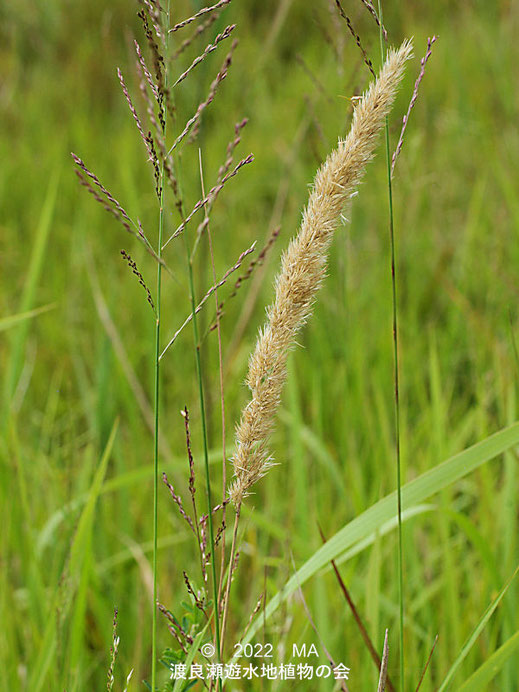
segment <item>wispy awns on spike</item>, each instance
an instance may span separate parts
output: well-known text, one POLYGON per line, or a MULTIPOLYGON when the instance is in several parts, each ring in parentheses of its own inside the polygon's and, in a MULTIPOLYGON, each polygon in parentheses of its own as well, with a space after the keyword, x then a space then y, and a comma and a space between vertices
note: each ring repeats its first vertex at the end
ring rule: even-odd
POLYGON ((405 64, 412 54, 412 43, 406 40, 398 50, 390 50, 378 78, 368 89, 354 110, 352 125, 349 134, 329 156, 317 173, 299 232, 291 242, 282 259, 281 269, 276 280, 275 299, 268 311, 268 320, 259 335, 255 349, 250 359, 247 383, 251 391, 251 399, 244 409, 236 431, 235 451, 232 460, 235 478, 229 490, 230 497, 237 508, 253 486, 266 472, 272 464, 268 444, 286 375, 286 365, 289 350, 293 347, 298 333, 310 315, 315 296, 325 274, 328 250, 341 214, 363 176, 366 165, 373 156, 378 136, 392 105, 404 72, 405 64))

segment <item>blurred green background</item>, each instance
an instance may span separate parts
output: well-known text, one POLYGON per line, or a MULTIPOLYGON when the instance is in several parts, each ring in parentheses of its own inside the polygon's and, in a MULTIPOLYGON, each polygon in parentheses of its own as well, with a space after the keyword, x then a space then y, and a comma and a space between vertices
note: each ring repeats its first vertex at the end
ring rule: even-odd
MULTIPOLYGON (((118 254, 123 248, 132 254, 151 289, 155 284, 155 263, 77 183, 69 152, 77 153, 154 240, 158 221, 153 173, 118 82, 116 66, 121 68, 141 114, 132 38, 144 41, 133 1, 4 0, 0 7, 0 237, 1 479, 0 688, 8 690, 103 689, 109 664, 113 607, 118 606, 120 644, 115 689, 123 689, 128 670, 135 669, 130 689, 141 689, 150 672, 151 591, 152 445, 149 418, 152 394, 154 319, 141 288, 118 254), (100 498, 88 522, 82 511, 116 418, 119 425, 100 498), (84 531, 86 551, 78 555, 77 531, 84 531), (10 318, 42 307, 46 310, 19 321, 10 318)), ((517 92, 519 5, 508 1, 412 2, 385 2, 385 21, 392 44, 413 35, 417 59, 425 53, 427 36, 439 35, 409 125, 394 180, 401 360, 402 452, 405 481, 517 419, 519 230, 517 92)), ((248 502, 227 642, 237 642, 262 591, 275 594, 294 570, 320 546, 318 523, 328 537, 395 487, 392 337, 386 170, 382 144, 332 250, 328 276, 311 319, 291 359, 289 380, 272 444, 277 465, 248 502)), ((256 160, 227 183, 211 214, 217 276, 221 276, 255 239, 261 247, 276 226, 282 230, 265 264, 227 305, 222 323, 228 456, 232 453, 232 430, 248 394, 243 384, 249 355, 272 294, 272 282, 282 249, 296 230, 316 168, 348 128, 352 96, 363 92, 370 75, 333 1, 235 0, 196 44, 170 66, 179 75, 217 32, 232 22, 239 42, 229 74, 204 116, 198 141, 182 147, 182 186, 188 210, 201 197, 198 151, 201 147, 206 189, 213 184, 238 120, 249 117, 235 160, 253 152, 256 160)), ((483 612, 517 564, 517 455, 511 451, 433 499, 434 509, 405 523, 406 689, 415 689, 436 633, 440 637, 422 690, 436 688, 483 612)), ((378 651, 386 628, 390 630, 390 677, 398 683, 398 589, 395 533, 389 533, 340 568, 378 651)), ((195 462, 203 463, 191 329, 186 329, 163 361, 162 468, 187 501, 187 466, 181 407, 190 407, 195 462)), ((303 591, 320 634, 335 659, 351 667, 350 690, 375 689, 378 676, 331 572, 310 580, 303 591)), ((180 617, 185 594, 181 570, 197 574, 196 547, 164 488, 160 492, 159 599, 180 617)), ((460 683, 517 630, 518 594, 515 584, 469 654, 456 681, 460 683)), ((164 338, 175 331, 190 311, 183 246, 172 242, 164 255, 176 278, 164 277, 164 338)), ((211 456, 217 488, 222 448, 216 332, 211 332, 203 344, 204 377, 209 406, 211 456)), ((204 97, 229 47, 224 43, 177 90, 177 133, 204 97)), ((298 597, 279 611, 261 636, 277 645, 316 641, 298 597)), ((375 65, 379 64, 378 30, 361 1, 342 2, 375 65)), ((413 60, 389 122, 393 148, 420 64, 413 60)), ((201 297, 212 283, 208 248, 203 242, 197 255, 196 288, 201 297)), ((509 661, 487 689, 518 690, 518 667, 509 661)), ((186 0, 172 3, 175 21, 189 15, 203 4, 186 0)), ((159 623, 160 647, 175 646, 164 621, 159 623)), ((201 316, 202 332, 215 316, 211 300, 201 316)), ((166 216, 167 237, 177 226, 174 208, 166 216)), ((191 34, 193 25, 174 35, 173 44, 191 34)))

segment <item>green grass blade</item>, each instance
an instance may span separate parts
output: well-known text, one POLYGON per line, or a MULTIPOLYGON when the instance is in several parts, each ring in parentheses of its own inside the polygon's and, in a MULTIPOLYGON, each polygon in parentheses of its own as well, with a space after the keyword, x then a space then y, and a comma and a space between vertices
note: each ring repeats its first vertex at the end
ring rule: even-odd
MULTIPOLYGON (((36 289, 43 267, 46 248, 54 212, 57 195, 59 176, 54 174, 49 183, 45 200, 33 242, 32 251, 19 309, 22 314, 31 311, 35 300, 36 289)), ((16 387, 16 383, 22 368, 24 350, 29 326, 26 321, 13 336, 10 360, 4 384, 4 425, 7 420, 7 412, 16 387)))
MULTIPOLYGON (((243 641, 244 644, 250 641, 261 626, 292 593, 332 560, 337 560, 344 552, 382 527, 384 523, 396 516, 396 492, 381 500, 346 525, 325 544, 317 550, 287 583, 282 591, 278 592, 270 601, 261 617, 256 618, 243 641)), ((438 465, 402 487, 402 503, 407 509, 421 502, 465 476, 493 458, 519 443, 519 422, 498 432, 438 465)))
POLYGON ((71 549, 69 570, 72 577, 78 576, 83 560, 83 552, 86 544, 90 538, 91 531, 93 523, 95 506, 100 495, 108 464, 118 427, 118 420, 116 420, 112 428, 111 433, 92 483, 89 493, 87 502, 80 519, 78 525, 71 549))
POLYGON ((54 308, 57 304, 53 303, 21 313, 8 316, 9 317, 0 318, 0 332, 4 331, 13 327, 25 320, 33 318, 54 308))
MULTIPOLYGON (((83 510, 71 545, 69 562, 67 571, 73 586, 78 583, 81 578, 83 565, 88 566, 89 562, 85 558, 85 549, 90 541, 93 526, 95 506, 101 490, 118 427, 118 420, 113 425, 112 431, 90 488, 88 499, 83 510)), ((28 687, 32 692, 38 692, 44 688, 47 674, 55 656, 57 645, 57 624, 55 615, 60 604, 60 585, 55 592, 49 612, 50 613, 42 640, 42 644, 31 675, 28 687)), ((61 613, 61 619, 65 618, 72 594, 68 594, 69 598, 61 613)))
MULTIPOLYGON (((452 680, 466 656, 488 622, 506 593, 513 580, 519 571, 519 567, 517 567, 513 574, 501 590, 498 595, 485 611, 482 617, 462 648, 455 660, 443 682, 438 689, 438 692, 442 692, 448 689, 452 680)), ((470 687, 471 691, 474 688, 470 687)))
MULTIPOLYGON (((188 654, 184 663, 186 667, 186 670, 189 670, 197 652, 198 652, 200 646, 203 638, 208 627, 210 621, 208 621, 205 626, 203 630, 198 634, 188 652, 188 654)), ((186 681, 179 678, 175 682, 175 684, 173 688, 173 692, 179 692, 186 683, 186 681)))
POLYGON ((458 692, 477 692, 488 689, 488 684, 503 668, 505 664, 516 652, 519 647, 519 629, 515 634, 510 637, 504 644, 491 655, 489 659, 472 674, 459 689, 458 692))

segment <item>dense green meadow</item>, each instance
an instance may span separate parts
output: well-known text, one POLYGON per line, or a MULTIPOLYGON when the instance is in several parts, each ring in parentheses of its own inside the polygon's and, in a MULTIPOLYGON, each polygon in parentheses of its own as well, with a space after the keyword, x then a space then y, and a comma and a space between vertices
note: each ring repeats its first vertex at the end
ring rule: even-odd
MULTIPOLYGON (((327 559, 310 572, 300 590, 284 595, 283 586, 322 546, 319 527, 328 539, 359 516, 355 530, 339 539, 333 557, 378 654, 389 629, 389 675, 395 689, 415 690, 437 634, 438 638, 421 690, 437 690, 474 632, 450 684, 457 690, 494 655, 494 674, 470 681, 465 690, 519 690, 519 584, 513 579, 495 612, 481 621, 518 566, 518 427, 490 438, 519 420, 519 261, 518 4, 505 0, 386 2, 383 16, 393 45, 413 35, 415 52, 388 123, 393 152, 429 36, 437 35, 393 178, 399 334, 402 485, 419 479, 404 498, 403 549, 405 681, 400 678, 398 538, 394 497, 381 515, 363 513, 396 489, 394 372, 387 172, 383 140, 331 249, 328 276, 289 364, 289 375, 271 444, 276 464, 244 503, 238 537, 240 555, 231 589, 225 660, 229 660, 260 598, 280 600, 272 615, 260 605, 251 641, 273 643, 276 664, 292 661, 292 645, 315 644, 321 657, 308 660, 314 666, 328 662, 324 651, 350 668, 349 690, 377 690, 378 672, 327 559), (439 477, 421 475, 477 444, 439 477)), ((135 73, 134 35, 146 45, 134 1, 7 0, 0 6, 0 370, 1 374, 0 487, 0 690, 102 690, 107 685, 114 607, 118 607, 118 645, 114 689, 121 691, 132 668, 129 690, 144 690, 151 676, 153 505, 153 364, 155 319, 140 284, 119 254, 130 252, 155 298, 156 262, 77 182, 70 151, 77 154, 156 243, 158 208, 153 171, 115 73, 120 66, 137 109, 145 116, 135 73)), ((226 432, 223 451, 217 330, 213 295, 198 316, 213 499, 222 500, 222 455, 232 456, 234 427, 247 400, 246 365, 270 300, 282 251, 298 227, 314 172, 350 126, 353 96, 359 96, 372 79, 347 26, 329 0, 233 0, 213 25, 168 68, 175 79, 220 31, 235 22, 235 32, 175 89, 176 121, 166 139, 173 140, 205 97, 234 37, 239 40, 228 75, 204 113, 196 141, 182 143, 178 174, 186 210, 201 198, 200 161, 206 190, 213 185, 237 123, 247 116, 233 166, 252 151, 255 160, 226 182, 210 214, 216 278, 220 278, 255 240, 256 249, 218 291, 225 304, 221 324, 226 432), (280 233, 265 259, 231 298, 234 284, 277 227, 280 233)), ((202 433, 192 329, 189 324, 162 359, 160 468, 189 507, 189 470, 182 408, 188 406, 200 513, 206 512, 202 433)), ((158 498, 158 592, 160 602, 180 620, 192 607, 182 571, 201 586, 197 542, 161 481, 158 498)), ((162 346, 191 313, 185 251, 181 236, 166 246, 162 290, 162 346)), ((379 29, 360 0, 342 1, 375 67, 380 66, 379 29)), ((193 265, 197 302, 214 283, 207 235, 202 236, 193 265)), ((333 680, 236 682, 224 689, 333 689, 333 680)), ((158 651, 179 649, 164 617, 158 614, 158 651)), ((200 0, 171 2, 174 23, 202 8, 200 0)), ((166 196, 165 238, 180 224, 173 200, 166 196)), ((171 53, 195 30, 195 23, 171 35, 171 53)), ((193 244, 202 211, 185 230, 193 244)), ((229 506, 226 539, 230 546, 233 515, 229 506)), ((163 686, 169 672, 159 663, 158 682, 163 686)))

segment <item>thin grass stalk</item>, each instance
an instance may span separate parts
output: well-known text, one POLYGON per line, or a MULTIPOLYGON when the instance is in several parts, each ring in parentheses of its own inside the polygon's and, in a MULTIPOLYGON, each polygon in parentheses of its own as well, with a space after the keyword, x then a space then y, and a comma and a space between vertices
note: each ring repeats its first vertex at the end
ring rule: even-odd
POLYGON ((223 648, 226 628, 228 615, 233 566, 236 554, 236 546, 238 530, 241 512, 241 502, 236 508, 230 554, 228 566, 228 571, 226 589, 223 601, 222 616, 221 645, 221 655, 223 658, 223 648))
MULTIPOLYGON (((387 171, 389 216, 390 245, 391 261, 393 350, 394 366, 395 418, 396 453, 397 481, 398 546, 399 611, 400 649, 400 690, 404 691, 404 599, 403 576, 403 539, 402 516, 401 473, 400 426, 399 379, 398 336, 398 318, 396 280, 396 260, 392 184, 391 158, 389 143, 389 127, 388 118, 386 115, 385 130, 385 136, 387 171)), ((378 0, 379 20, 379 34, 381 61, 382 65, 386 57, 386 50, 384 44, 383 23, 382 2, 378 0)))
MULTIPOLYGON (((161 311, 162 260, 162 244, 164 224, 165 178, 165 160, 163 156, 160 171, 160 202, 158 232, 158 243, 157 252, 158 256, 157 271, 155 346, 154 381, 154 476, 153 519, 153 558, 152 562, 153 580, 152 640, 151 689, 155 692, 156 688, 157 633, 157 603, 158 599, 157 586, 158 524, 158 498, 159 476, 159 442, 160 384, 160 333, 161 311)), ((169 30, 165 31, 165 44, 166 62, 164 78, 164 84, 166 91, 168 86, 168 74, 167 61, 169 41, 169 30)), ((167 0, 167 29, 169 29, 170 17, 170 0, 167 0)), ((164 142, 166 137, 166 123, 164 129, 164 142)))
MULTIPOLYGON (((227 481, 226 468, 226 434, 224 390, 223 359, 220 317, 219 310, 218 289, 215 288, 215 296, 216 318, 218 349, 220 395, 222 434, 222 498, 225 498, 227 481)), ((221 541, 221 554, 220 575, 218 583, 218 594, 215 603, 216 620, 220 614, 220 607, 225 566, 225 548, 226 544, 225 537, 226 505, 227 504, 223 503, 222 510, 222 525, 224 528, 221 541)), ((213 280, 213 285, 216 287, 217 283, 215 263, 212 240, 209 221, 209 211, 206 204, 204 208, 205 224, 209 248, 213 280)), ((202 198, 206 198, 203 171, 201 150, 199 148, 199 158, 202 198)), ((222 647, 223 645, 223 625, 222 627, 222 647)), ((220 655, 223 656, 223 651, 220 651, 220 655)))
MULTIPOLYGON (((188 233, 184 232, 183 234, 187 265, 190 297, 192 316, 193 334, 195 349, 195 356, 202 430, 204 455, 204 469, 206 480, 207 508, 209 531, 209 537, 211 548, 211 567, 213 586, 215 638, 217 656, 220 663, 220 636, 218 602, 219 589, 216 575, 214 530, 213 526, 212 511, 213 506, 210 480, 207 425, 205 407, 204 390, 199 338, 198 321, 196 315, 196 300, 193 271, 193 261, 189 244, 188 233)), ((183 219, 182 196, 179 189, 179 209, 183 219)), ((222 690, 222 683, 220 678, 217 685, 222 690)), ((178 172, 178 159, 175 166, 178 172)))
MULTIPOLYGON (((213 508, 212 495, 210 481, 207 426, 205 406, 204 389, 201 360, 199 332, 198 328, 196 298, 193 273, 193 258, 189 244, 188 233, 184 231, 183 235, 187 266, 194 342, 195 348, 195 357, 199 396, 200 413, 201 417, 204 454, 204 469, 206 480, 207 510, 209 529, 209 537, 211 549, 211 565, 213 588, 215 635, 218 662, 220 662, 220 636, 218 603, 219 591, 216 577, 215 554, 215 541, 212 514, 213 508)), ((172 163, 178 184, 177 201, 177 207, 184 225, 186 221, 182 202, 183 198, 180 171, 180 164, 175 151, 172 152, 172 163)), ((218 689, 222 691, 222 681, 218 679, 218 689)), ((168 28, 169 26, 169 0, 168 1, 168 28)), ((168 37, 172 30, 167 30, 166 34, 168 37)))

